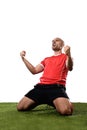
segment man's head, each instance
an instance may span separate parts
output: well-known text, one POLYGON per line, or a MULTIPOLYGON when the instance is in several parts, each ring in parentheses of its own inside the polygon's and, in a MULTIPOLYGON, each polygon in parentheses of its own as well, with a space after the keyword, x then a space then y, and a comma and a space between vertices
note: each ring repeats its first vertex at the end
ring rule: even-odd
POLYGON ((60 38, 56 38, 52 40, 52 48, 54 51, 58 51, 62 50, 62 49, 64 45, 64 41, 60 38))

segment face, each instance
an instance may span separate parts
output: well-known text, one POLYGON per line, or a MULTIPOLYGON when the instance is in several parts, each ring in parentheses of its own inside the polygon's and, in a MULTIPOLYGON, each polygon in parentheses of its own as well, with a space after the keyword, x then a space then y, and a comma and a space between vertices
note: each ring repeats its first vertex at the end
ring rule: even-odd
POLYGON ((55 51, 63 50, 62 49, 64 45, 64 44, 63 40, 59 38, 54 38, 56 39, 52 40, 52 49, 55 51))

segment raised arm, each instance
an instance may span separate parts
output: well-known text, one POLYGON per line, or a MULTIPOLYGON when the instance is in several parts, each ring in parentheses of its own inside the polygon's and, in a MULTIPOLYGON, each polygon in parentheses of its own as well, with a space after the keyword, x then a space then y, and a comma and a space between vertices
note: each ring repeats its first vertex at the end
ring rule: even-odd
POLYGON ((21 54, 20 55, 24 63, 28 69, 32 74, 36 74, 42 72, 43 71, 43 67, 39 64, 35 67, 25 58, 26 53, 27 52, 23 51, 19 53, 21 54))
POLYGON ((65 46, 64 49, 65 54, 69 57, 67 57, 66 65, 69 71, 72 71, 73 69, 73 61, 71 56, 70 47, 71 46, 65 46))

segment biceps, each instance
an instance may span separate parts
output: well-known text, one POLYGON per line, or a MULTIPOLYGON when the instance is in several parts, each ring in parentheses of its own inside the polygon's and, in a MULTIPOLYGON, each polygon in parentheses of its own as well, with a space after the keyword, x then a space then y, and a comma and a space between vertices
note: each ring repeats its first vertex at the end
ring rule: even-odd
POLYGON ((35 67, 36 73, 36 74, 42 72, 44 69, 43 65, 39 64, 35 67))

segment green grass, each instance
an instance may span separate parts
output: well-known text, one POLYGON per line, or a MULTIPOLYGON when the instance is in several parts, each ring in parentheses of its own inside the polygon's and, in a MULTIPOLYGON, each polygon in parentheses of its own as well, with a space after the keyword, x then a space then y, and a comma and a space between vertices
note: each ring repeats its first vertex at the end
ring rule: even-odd
POLYGON ((32 110, 27 112, 18 112, 16 109, 16 103, 0 103, 0 130, 87 130, 87 103, 74 103, 74 112, 72 116, 62 116, 57 113, 56 110, 51 107, 47 107, 47 105, 43 105, 39 106, 32 110))

